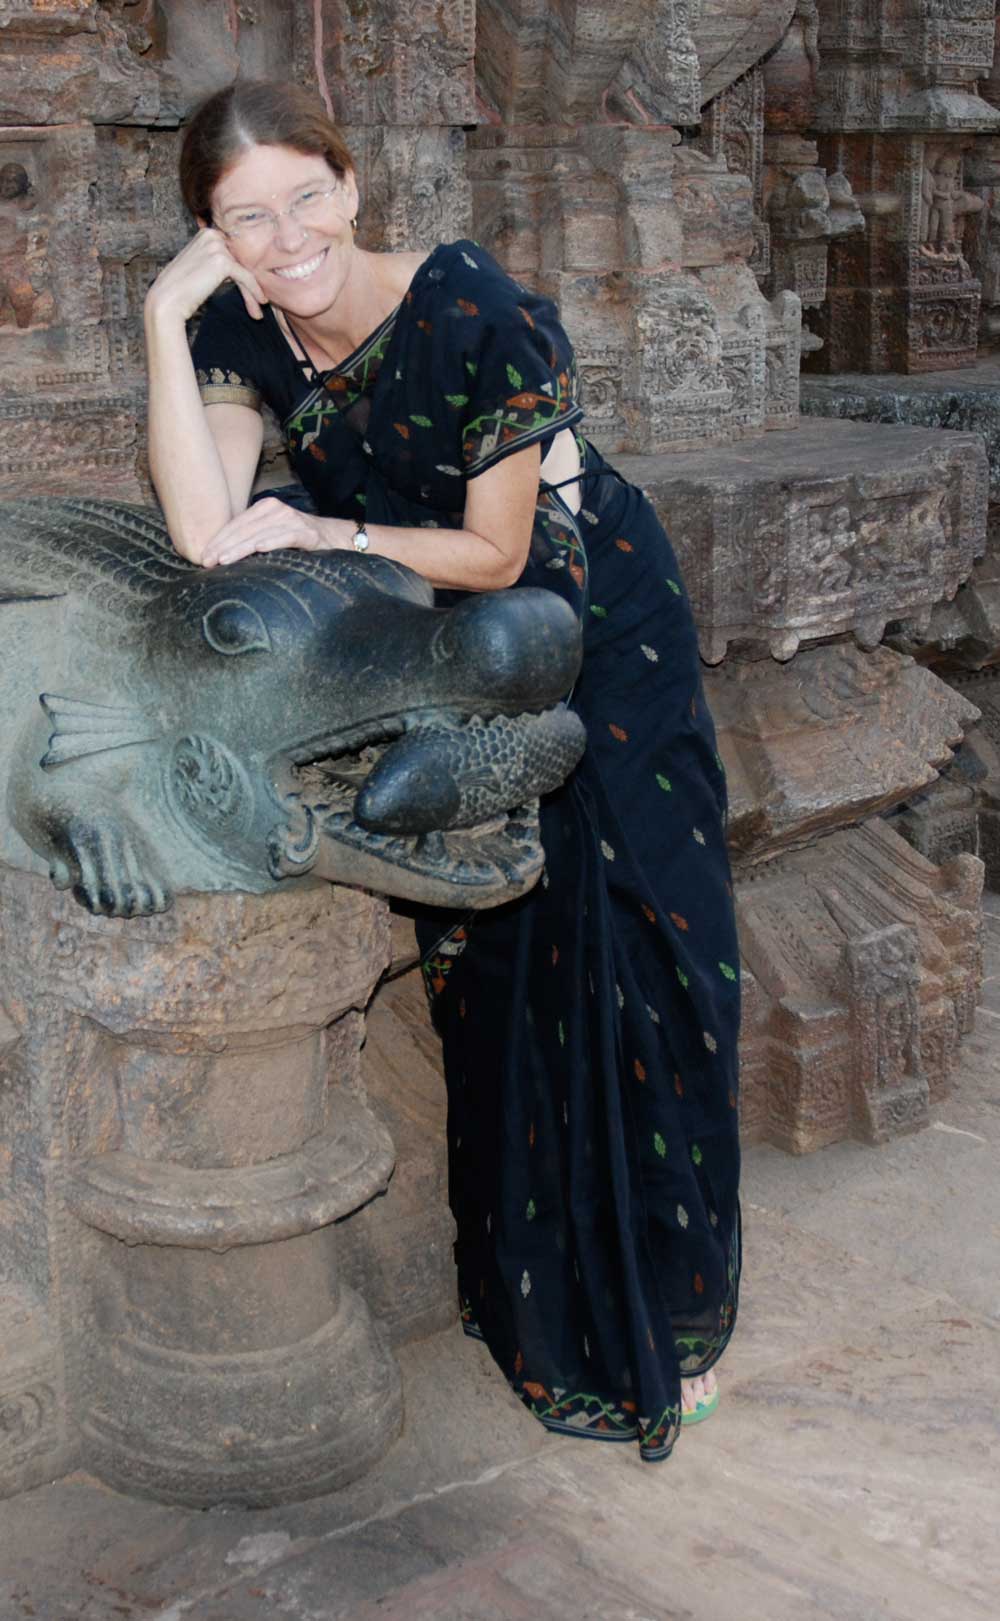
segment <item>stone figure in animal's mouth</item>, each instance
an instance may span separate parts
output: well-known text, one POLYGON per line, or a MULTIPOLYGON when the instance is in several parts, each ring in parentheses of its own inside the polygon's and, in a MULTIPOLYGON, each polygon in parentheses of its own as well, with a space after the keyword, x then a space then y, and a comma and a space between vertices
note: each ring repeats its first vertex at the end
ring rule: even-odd
POLYGON ((432 586, 407 569, 377 555, 276 553, 206 574, 175 554, 155 513, 118 503, 39 498, 0 506, 0 623, 2 627, 0 751, 6 813, 0 813, 0 860, 44 870, 92 911, 125 917, 163 910, 177 891, 264 890, 291 876, 314 875, 435 904, 480 907, 513 897, 532 885, 542 868, 536 801, 570 774, 586 742, 579 719, 562 703, 580 666, 580 634, 573 612, 555 595, 540 589, 470 596, 452 608, 435 607, 432 586))

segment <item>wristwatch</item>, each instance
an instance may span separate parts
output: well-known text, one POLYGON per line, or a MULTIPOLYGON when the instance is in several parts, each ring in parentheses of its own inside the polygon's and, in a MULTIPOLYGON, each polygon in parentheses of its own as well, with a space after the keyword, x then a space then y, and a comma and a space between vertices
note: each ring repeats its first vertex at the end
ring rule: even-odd
POLYGON ((358 525, 353 536, 353 546, 355 550, 361 553, 367 552, 370 548, 370 538, 363 523, 358 525))

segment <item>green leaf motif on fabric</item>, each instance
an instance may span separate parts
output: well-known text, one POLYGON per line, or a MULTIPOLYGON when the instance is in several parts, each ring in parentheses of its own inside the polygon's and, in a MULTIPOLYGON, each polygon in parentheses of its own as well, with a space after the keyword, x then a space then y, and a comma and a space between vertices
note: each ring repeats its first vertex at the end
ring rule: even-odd
POLYGON ((659 1157, 665 1158, 667 1150, 665 1140, 658 1131, 654 1136, 653 1143, 655 1151, 659 1157))
POLYGON ((565 1032, 562 1020, 558 1021, 558 1038, 561 1046, 565 1046, 565 1032))
POLYGON ((425 416, 418 414, 411 414, 409 420, 418 426, 428 428, 433 426, 432 420, 425 416))
POLYGON ((529 1199, 526 1209, 525 1214, 527 1220, 530 1221, 534 1220, 536 1215, 536 1206, 533 1199, 529 1199))
POLYGON ((656 780, 660 788, 666 792, 672 792, 672 784, 669 778, 662 774, 656 773, 656 780))
POLYGON ((444 396, 448 403, 456 408, 463 406, 468 403, 469 396, 465 394, 448 394, 444 396))
POLYGON ((691 1157, 695 1165, 698 1166, 702 1165, 703 1156, 699 1146, 695 1143, 691 1149, 691 1157))
POLYGON ((689 983, 688 976, 684 973, 682 969, 678 966, 676 970, 678 978, 683 988, 687 990, 689 983))
POLYGON ((478 369, 477 363, 466 359, 465 364, 467 370, 471 376, 475 376, 478 369))
POLYGON ((591 604, 590 609, 591 614, 600 619, 608 617, 606 608, 597 605, 591 604))
POLYGON ((671 590, 677 595, 682 595, 681 588, 678 582, 671 578, 667 577, 666 579, 666 583, 671 590))
POLYGON ((520 390, 523 385, 523 379, 521 374, 509 362, 506 366, 507 377, 514 388, 520 390))
POLYGON ((720 961, 718 965, 720 970, 726 979, 731 981, 735 981, 737 977, 736 972, 732 966, 726 962, 720 961))

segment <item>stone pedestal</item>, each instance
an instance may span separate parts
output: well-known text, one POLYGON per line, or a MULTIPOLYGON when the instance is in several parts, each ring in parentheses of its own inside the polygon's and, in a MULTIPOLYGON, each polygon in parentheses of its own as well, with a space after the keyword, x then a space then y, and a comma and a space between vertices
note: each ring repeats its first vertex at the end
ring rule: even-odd
POLYGON ((80 1465, 122 1490, 194 1506, 271 1504, 331 1490, 365 1472, 391 1443, 402 1421, 398 1370, 366 1304, 341 1276, 339 1231, 389 1183, 394 1145, 367 1105, 359 1069, 364 1006, 389 954, 385 903, 323 884, 272 895, 183 898, 169 914, 126 922, 90 916, 40 878, 2 868, 0 872, 0 1144, 6 1160, 0 1198, 0 1321, 4 1353, 0 1384, 0 1495, 80 1465))

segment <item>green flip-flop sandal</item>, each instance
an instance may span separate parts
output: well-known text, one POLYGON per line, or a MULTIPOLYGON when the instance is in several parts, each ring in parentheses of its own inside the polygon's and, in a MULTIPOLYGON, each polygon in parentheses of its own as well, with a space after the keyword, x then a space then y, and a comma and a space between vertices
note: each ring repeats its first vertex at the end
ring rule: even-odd
POLYGON ((718 1407, 720 1394, 718 1386, 710 1397, 698 1400, 694 1409, 682 1413, 681 1420, 681 1426, 685 1427, 700 1423, 712 1416, 718 1407))

